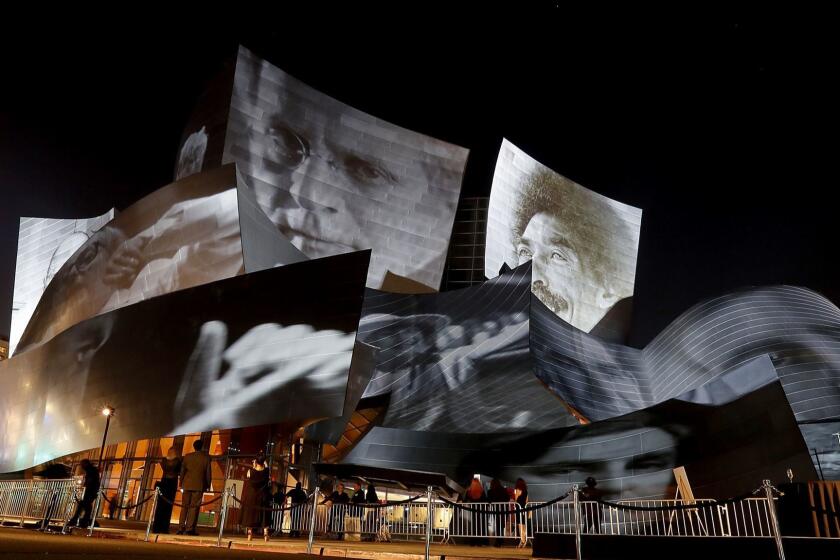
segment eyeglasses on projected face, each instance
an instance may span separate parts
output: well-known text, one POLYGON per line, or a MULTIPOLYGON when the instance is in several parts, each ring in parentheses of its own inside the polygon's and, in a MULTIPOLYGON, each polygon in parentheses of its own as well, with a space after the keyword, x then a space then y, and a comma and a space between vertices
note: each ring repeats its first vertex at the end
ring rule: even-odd
MULTIPOLYGON (((328 146, 323 154, 312 149, 312 142, 303 134, 297 131, 285 121, 277 117, 272 117, 269 121, 264 133, 270 157, 279 164, 292 171, 297 169, 310 160, 317 160, 335 171, 339 171, 358 184, 373 186, 377 184, 397 184, 399 181, 396 175, 380 163, 337 146, 328 146)), ((324 138, 323 144, 328 144, 329 138, 324 138)))

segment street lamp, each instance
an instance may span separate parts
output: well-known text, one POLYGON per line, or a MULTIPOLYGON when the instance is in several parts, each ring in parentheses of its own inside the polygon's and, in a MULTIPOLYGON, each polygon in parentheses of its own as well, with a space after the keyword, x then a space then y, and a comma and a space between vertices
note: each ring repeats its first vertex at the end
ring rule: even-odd
POLYGON ((106 422, 100 452, 98 464, 98 469, 101 475, 102 464, 105 446, 111 417, 115 414, 115 410, 113 407, 107 405, 102 409, 102 413, 106 418, 106 422))

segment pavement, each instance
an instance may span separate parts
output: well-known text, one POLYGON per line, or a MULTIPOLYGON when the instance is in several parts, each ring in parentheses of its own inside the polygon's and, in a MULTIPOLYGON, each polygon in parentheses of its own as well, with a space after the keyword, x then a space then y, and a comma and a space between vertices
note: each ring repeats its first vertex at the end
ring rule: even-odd
MULTIPOLYGON (((30 529, 0 528, 0 560, 16 558, 85 559, 173 558, 243 558, 279 560, 283 558, 310 559, 321 556, 375 560, 424 560, 424 543, 419 541, 386 543, 320 540, 313 542, 313 555, 306 555, 307 539, 276 538, 266 542, 256 536, 250 542, 243 536, 224 536, 221 547, 216 546, 217 536, 210 532, 196 537, 170 534, 152 535, 149 543, 144 542, 145 531, 138 528, 103 527, 97 529, 92 537, 86 537, 86 532, 78 531, 73 535, 43 534, 30 529)), ((479 547, 450 544, 431 546, 431 560, 517 559, 532 558, 530 549, 479 547)))
POLYGON ((153 558, 167 560, 206 559, 247 559, 256 560, 307 559, 313 557, 305 554, 282 554, 252 549, 234 550, 204 546, 182 546, 162 543, 152 544, 136 540, 109 538, 97 532, 93 537, 72 535, 46 534, 27 529, 0 528, 0 556, 3 560, 22 559, 78 560, 82 558, 86 560, 121 560, 153 558))

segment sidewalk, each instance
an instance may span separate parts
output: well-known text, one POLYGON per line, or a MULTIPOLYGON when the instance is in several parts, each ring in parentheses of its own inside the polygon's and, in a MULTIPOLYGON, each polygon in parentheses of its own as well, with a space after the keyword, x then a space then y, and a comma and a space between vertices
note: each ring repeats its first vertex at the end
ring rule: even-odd
MULTIPOLYGON (((312 551, 312 555, 373 560, 424 560, 425 543, 421 541, 400 541, 388 543, 344 541, 321 539, 314 539, 312 551)), ((490 559, 496 560, 505 559, 519 560, 532 557, 530 548, 518 549, 513 546, 498 548, 488 546, 474 547, 465 545, 447 544, 443 545, 431 544, 431 560, 490 559)), ((306 554, 307 538, 292 539, 285 537, 274 538, 267 542, 255 535, 253 540, 249 542, 245 536, 235 535, 224 535, 221 544, 222 548, 296 554, 306 554)), ((216 547, 217 535, 206 529, 200 536, 192 536, 169 534, 151 534, 149 542, 207 547, 216 547)), ((141 541, 145 539, 145 527, 121 526, 122 527, 107 526, 95 529, 94 535, 107 538, 141 541)))

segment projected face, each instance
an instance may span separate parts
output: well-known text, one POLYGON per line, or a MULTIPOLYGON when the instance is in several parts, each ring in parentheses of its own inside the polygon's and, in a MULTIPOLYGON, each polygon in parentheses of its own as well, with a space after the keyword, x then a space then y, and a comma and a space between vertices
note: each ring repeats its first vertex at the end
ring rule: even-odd
MULTIPOLYGON (((585 188, 544 166, 505 140, 499 152, 489 204, 485 261, 485 273, 489 278, 497 275, 503 264, 513 267, 533 260, 533 293, 557 315, 578 329, 589 333, 620 300, 632 296, 641 216, 641 210, 611 200, 585 188)), ((607 329, 627 330, 616 323, 611 323, 607 329)), ((621 321, 621 317, 613 317, 610 321, 621 321)))
POLYGON ((373 249, 367 286, 380 288, 387 271, 437 289, 440 283, 467 150, 386 123, 326 96, 260 60, 244 49, 239 53, 223 160, 237 163, 255 192, 261 208, 292 243, 311 259, 363 249, 373 249))
POLYGON ((576 280, 584 273, 579 252, 572 241, 571 233, 561 220, 550 214, 541 211, 531 219, 523 233, 517 248, 518 265, 532 260, 532 292, 556 314, 571 324, 575 316, 575 303, 581 300, 583 284, 576 280))
POLYGON ((654 496, 664 494, 673 483, 672 469, 679 464, 679 450, 681 434, 687 430, 686 426, 668 425, 633 428, 594 424, 581 428, 576 428, 574 432, 555 441, 538 436, 517 442, 510 447, 501 448, 499 459, 486 459, 506 462, 505 457, 511 455, 517 457, 517 470, 504 473, 508 477, 525 475, 532 492, 543 485, 557 484, 559 480, 583 480, 590 476, 596 479, 598 489, 604 491, 608 499, 624 496, 654 496), (519 465, 530 465, 524 472, 519 465), (586 432, 598 431, 597 436, 586 432))
MULTIPOLYGON (((254 150, 265 160, 277 163, 280 168, 277 178, 282 180, 277 190, 269 194, 262 204, 270 210, 269 216, 283 233, 302 251, 309 255, 327 255, 359 250, 373 246, 374 242, 365 230, 365 220, 377 215, 377 207, 384 208, 375 201, 404 188, 386 163, 372 156, 358 153, 353 146, 358 144, 354 138, 329 132, 341 118, 341 114, 331 115, 331 120, 320 127, 300 127, 305 121, 293 110, 273 114, 251 134, 254 150), (342 189, 327 189, 324 185, 341 185, 342 189)), ((415 185, 409 185, 413 192, 405 193, 406 199, 422 195, 415 185)))
POLYGON ((659 427, 654 427, 639 434, 638 430, 629 430, 616 433, 613 442, 600 442, 596 445, 586 446, 587 460, 580 470, 585 475, 594 477, 598 483, 598 488, 604 491, 614 491, 618 493, 623 487, 634 484, 631 478, 636 478, 636 494, 647 495, 654 493, 662 493, 672 484, 673 476, 672 469, 677 465, 679 441, 676 435, 670 431, 659 427), (624 440, 634 441, 639 439, 643 441, 640 452, 627 456, 620 451, 626 443, 624 440))
POLYGON ((596 199, 593 194, 552 172, 538 171, 526 177, 515 213, 516 219, 510 236, 517 256, 517 266, 532 259, 532 292, 555 313, 570 324, 588 332, 620 298, 621 276, 626 273, 611 230, 623 231, 620 219, 612 208, 596 199))

